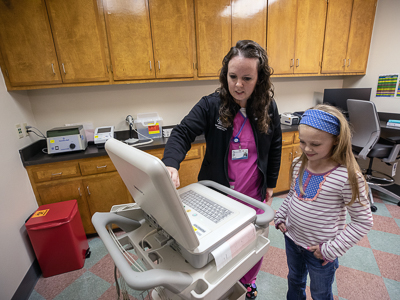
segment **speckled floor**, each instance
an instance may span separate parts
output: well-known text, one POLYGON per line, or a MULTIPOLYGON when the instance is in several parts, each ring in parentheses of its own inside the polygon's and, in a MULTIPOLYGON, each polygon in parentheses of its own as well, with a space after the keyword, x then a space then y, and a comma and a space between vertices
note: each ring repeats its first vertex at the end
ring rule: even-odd
MULTIPOLYGON (((334 299, 347 300, 400 300, 400 207, 393 202, 385 201, 387 196, 374 191, 374 197, 378 210, 374 214, 374 225, 372 230, 354 247, 339 260, 340 266, 336 273, 336 279, 333 285, 334 299)), ((92 253, 90 258, 86 259, 85 264, 82 269, 46 278, 40 277, 29 300, 62 300, 79 299, 92 300, 99 299, 103 300, 117 299, 113 273, 114 265, 101 240, 97 237, 91 237, 89 243, 92 253)), ((283 235, 271 224, 269 238, 271 242, 269 250, 265 256, 262 267, 257 279, 260 300, 269 299, 279 300, 286 299, 288 269, 286 263, 283 235)), ((286 195, 278 195, 268 203, 274 210, 278 209, 286 195)), ((141 299, 146 296, 137 291, 129 290, 130 299, 141 299)), ((307 288, 307 299, 311 299, 309 288, 307 288)))

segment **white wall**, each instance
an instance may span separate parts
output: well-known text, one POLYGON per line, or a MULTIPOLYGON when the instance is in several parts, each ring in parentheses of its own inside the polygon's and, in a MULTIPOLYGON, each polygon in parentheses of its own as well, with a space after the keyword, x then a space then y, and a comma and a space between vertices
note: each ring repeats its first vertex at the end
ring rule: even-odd
MULTIPOLYGON (((125 85, 67 88, 59 89, 37 90, 28 91, 28 95, 31 101, 32 109, 39 129, 43 132, 54 127, 72 123, 92 122, 95 127, 109 125, 115 125, 117 130, 129 129, 124 119, 129 113, 135 118, 138 113, 157 112, 163 119, 163 125, 175 125, 185 116, 196 102, 203 96, 211 93, 220 85, 216 79, 209 81, 194 81, 159 83, 146 83, 125 85)), ((334 77, 326 77, 320 78, 314 77, 312 78, 274 78, 275 96, 280 112, 286 112, 303 110, 316 104, 317 99, 322 102, 323 88, 342 88, 343 79, 334 77)))
POLYGON ((397 16, 400 11, 400 0, 378 0, 372 38, 366 75, 346 78, 344 81, 344 87, 372 87, 372 93, 371 100, 375 103, 377 110, 383 112, 400 113, 400 97, 389 98, 375 97, 376 93, 377 83, 379 75, 386 74, 400 74, 400 58, 399 56, 400 42, 398 30, 400 27, 400 18, 397 16))
POLYGON ((34 258, 30 243, 24 225, 25 220, 36 210, 37 204, 26 172, 21 161, 18 150, 31 143, 37 139, 29 137, 19 139, 15 125, 18 123, 25 123, 35 126, 35 121, 33 116, 29 99, 26 91, 9 93, 6 90, 3 77, 0 74, 0 126, 2 130, 1 134, 0 153, 1 178, 0 183, 0 199, 1 203, 0 218, 0 299, 8 300, 12 297, 32 263, 34 258))

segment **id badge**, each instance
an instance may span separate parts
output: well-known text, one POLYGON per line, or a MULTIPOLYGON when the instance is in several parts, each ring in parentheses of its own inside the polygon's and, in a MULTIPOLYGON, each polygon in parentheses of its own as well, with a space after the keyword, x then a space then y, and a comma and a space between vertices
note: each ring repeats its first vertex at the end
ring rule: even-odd
POLYGON ((248 149, 238 149, 236 150, 232 150, 232 160, 235 160, 248 159, 248 149))

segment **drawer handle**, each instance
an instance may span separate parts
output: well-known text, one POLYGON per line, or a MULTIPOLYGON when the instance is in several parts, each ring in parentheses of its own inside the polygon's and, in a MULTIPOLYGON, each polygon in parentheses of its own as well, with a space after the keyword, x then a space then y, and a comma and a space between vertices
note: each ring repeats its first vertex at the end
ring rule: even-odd
POLYGON ((58 176, 62 175, 62 172, 57 173, 51 174, 53 176, 58 176))
POLYGON ((89 186, 87 186, 88 195, 91 195, 89 188, 89 186))
POLYGON ((108 166, 106 165, 102 166, 97 166, 97 169, 106 168, 108 166))

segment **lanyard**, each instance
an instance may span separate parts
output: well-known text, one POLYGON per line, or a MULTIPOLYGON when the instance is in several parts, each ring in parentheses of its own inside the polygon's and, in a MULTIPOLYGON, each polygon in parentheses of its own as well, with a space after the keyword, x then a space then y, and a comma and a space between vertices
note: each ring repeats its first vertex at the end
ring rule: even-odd
POLYGON ((239 136, 247 120, 247 116, 246 116, 241 127, 239 131, 233 139, 233 142, 236 143, 240 143, 240 141, 239 136))

